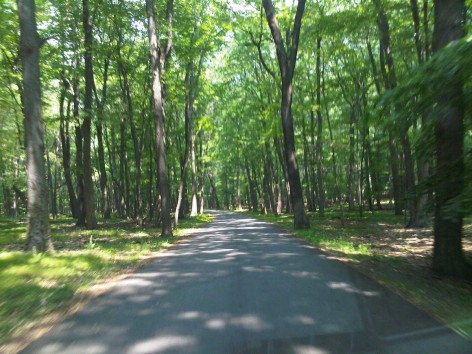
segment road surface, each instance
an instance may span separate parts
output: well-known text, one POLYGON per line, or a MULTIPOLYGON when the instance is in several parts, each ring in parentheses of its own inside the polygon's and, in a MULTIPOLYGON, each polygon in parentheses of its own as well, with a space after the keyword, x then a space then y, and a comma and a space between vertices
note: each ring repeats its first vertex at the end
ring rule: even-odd
POLYGON ((396 295, 342 263, 298 240, 289 237, 272 225, 244 215, 220 211, 215 213, 215 220, 192 236, 163 253, 155 260, 118 283, 108 292, 89 303, 86 308, 65 320, 48 333, 25 349, 23 353, 46 354, 58 353, 65 354, 123 353, 132 354, 159 353, 252 353, 256 354, 269 353, 428 353, 472 353, 472 343, 442 325, 396 295))

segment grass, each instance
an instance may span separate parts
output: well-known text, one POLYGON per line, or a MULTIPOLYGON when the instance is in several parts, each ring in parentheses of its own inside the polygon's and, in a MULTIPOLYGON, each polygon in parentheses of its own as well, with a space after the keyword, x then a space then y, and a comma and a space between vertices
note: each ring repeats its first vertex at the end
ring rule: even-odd
MULTIPOLYGON (((439 277, 430 270, 432 245, 432 237, 431 230, 407 230, 403 229, 404 221, 403 216, 394 216, 391 211, 383 211, 372 213, 367 213, 361 218, 358 213, 345 213, 344 227, 337 212, 329 210, 323 218, 313 215, 310 220, 311 226, 309 230, 294 230, 292 216, 284 215, 279 216, 250 213, 254 216, 276 224, 309 243, 351 264, 358 269, 398 293, 453 329, 472 339, 472 283, 449 278, 439 277)), ((469 239, 472 232, 471 220, 467 220, 464 228, 465 236, 469 239)), ((467 241, 466 255, 470 258, 472 254, 472 245, 467 241)))
MULTIPOLYGON (((52 222, 51 229, 51 236, 56 249, 54 253, 39 254, 22 251, 26 226, 24 222, 10 219, 0 219, 0 348, 14 336, 22 333, 33 324, 54 312, 67 309, 73 304, 74 297, 87 292, 93 284, 121 273, 127 269, 138 267, 142 259, 178 240, 180 237, 166 238, 155 237, 160 234, 158 228, 137 228, 128 222, 101 223, 97 230, 87 230, 75 227, 72 219, 64 219, 52 222)), ((196 227, 211 220, 212 216, 207 213, 197 217, 181 220, 178 229, 173 232, 175 236, 181 235, 184 230, 196 227)))

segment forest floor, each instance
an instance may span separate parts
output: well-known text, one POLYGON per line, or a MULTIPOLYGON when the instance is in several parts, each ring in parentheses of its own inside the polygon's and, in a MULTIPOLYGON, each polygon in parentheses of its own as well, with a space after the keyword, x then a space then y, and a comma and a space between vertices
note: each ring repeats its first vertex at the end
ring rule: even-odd
MULTIPOLYGON (((277 224, 290 232, 327 252, 333 257, 350 264, 365 274, 376 280, 416 305, 429 314, 472 340, 472 283, 440 276, 431 270, 433 241, 432 228, 410 229, 404 228, 405 221, 403 217, 394 216, 391 211, 379 211, 374 213, 366 213, 360 218, 358 213, 346 213, 343 224, 338 212, 327 212, 325 217, 312 216, 310 230, 293 230, 292 217, 287 215, 278 216, 250 213, 277 224)), ((472 221, 467 220, 464 229, 463 247, 467 258, 472 262, 472 221)))
POLYGON ((51 222, 51 235, 55 249, 54 253, 38 254, 23 251, 26 226, 25 221, 0 218, 0 353, 15 353, 26 344, 48 330, 61 319, 83 307, 89 300, 106 290, 107 284, 131 272, 156 256, 158 252, 187 235, 191 230, 211 220, 212 216, 207 213, 197 217, 181 220, 173 238, 158 238, 160 230, 154 227, 138 228, 133 221, 113 221, 101 222, 96 230, 87 230, 77 227, 73 219, 60 219, 51 222))

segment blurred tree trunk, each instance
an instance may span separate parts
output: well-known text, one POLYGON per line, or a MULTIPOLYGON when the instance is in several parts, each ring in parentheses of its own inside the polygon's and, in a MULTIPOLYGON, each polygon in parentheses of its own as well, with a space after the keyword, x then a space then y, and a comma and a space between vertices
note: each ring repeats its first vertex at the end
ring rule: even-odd
POLYGON ((53 247, 50 236, 50 227, 48 203, 48 188, 46 178, 44 155, 44 144, 43 140, 44 130, 42 118, 41 91, 39 57, 39 52, 41 45, 41 40, 37 32, 35 13, 35 0, 17 0, 20 30, 20 56, 22 64, 23 86, 23 103, 26 155, 26 164, 28 199, 28 218, 26 242, 26 250, 51 251, 53 247))
MULTIPOLYGON (((436 147, 436 169, 437 179, 435 191, 435 210, 434 233, 433 269, 442 274, 461 277, 472 277, 472 267, 466 262, 462 247, 463 212, 461 206, 464 183, 464 116, 465 106, 463 94, 463 79, 455 77, 448 80, 447 84, 438 85, 435 125, 436 147)), ((433 51, 437 52, 451 42, 460 39, 464 34, 463 22, 465 7, 464 0, 435 0, 435 25, 433 35, 433 51)))
POLYGON ((101 99, 98 99, 98 95, 95 90, 95 94, 97 103, 97 117, 96 128, 97 132, 98 154, 99 173, 100 177, 99 179, 101 192, 102 210, 104 219, 110 219, 111 215, 110 197, 106 167, 105 162, 105 155, 103 139, 103 128, 104 108, 107 97, 108 70, 110 61, 108 57, 105 60, 103 72, 103 79, 101 99))
POLYGON ((93 172, 91 148, 91 129, 94 79, 93 78, 93 66, 92 51, 93 37, 91 21, 89 11, 88 0, 83 0, 83 19, 84 41, 85 53, 84 57, 85 69, 85 74, 84 116, 82 124, 83 146, 83 189, 84 193, 83 195, 85 219, 85 224, 88 229, 93 229, 97 227, 97 223, 95 215, 94 185, 92 176, 93 172))
POLYGON ((66 90, 70 85, 61 72, 63 85, 62 84, 61 90, 59 108, 60 112, 59 116, 60 120, 60 129, 59 129, 62 153, 62 164, 64 171, 64 177, 67 188, 69 199, 69 204, 73 218, 78 218, 78 212, 77 199, 73 185, 72 180, 71 174, 70 159, 70 140, 68 119, 69 111, 66 119, 64 111, 65 107, 66 90))
MULTIPOLYGON (((377 20, 380 37, 380 68, 386 90, 394 89, 397 85, 393 57, 390 42, 390 30, 388 21, 383 4, 382 0, 373 0, 377 10, 378 19, 377 20)), ((392 177, 394 206, 396 215, 402 215, 403 206, 401 201, 402 189, 402 179, 400 175, 399 158, 396 142, 396 134, 392 131, 394 127, 389 128, 389 146, 392 177)), ((409 154, 405 160, 405 167, 407 171, 407 182, 412 175, 409 170, 412 166, 411 155, 409 148, 409 142, 407 136, 408 129, 405 129, 405 123, 401 122, 401 128, 400 135, 402 135, 402 143, 406 154, 409 154)))
POLYGON ((321 66, 321 43, 322 39, 319 35, 317 39, 316 62, 316 73, 317 77, 316 90, 316 103, 317 107, 316 111, 317 115, 317 126, 316 149, 317 178, 318 194, 318 213, 320 217, 323 217, 325 212, 325 194, 323 176, 323 122, 321 110, 321 92, 322 88, 321 85, 322 81, 321 66))

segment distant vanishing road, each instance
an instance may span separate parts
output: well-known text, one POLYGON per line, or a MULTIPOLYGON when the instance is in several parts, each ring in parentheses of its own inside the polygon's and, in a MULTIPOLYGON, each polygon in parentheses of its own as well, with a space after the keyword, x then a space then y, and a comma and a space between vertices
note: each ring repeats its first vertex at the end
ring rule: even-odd
POLYGON ((163 252, 158 258, 118 283, 108 292, 89 303, 86 308, 66 319, 51 331, 25 349, 23 353, 41 354, 146 353, 255 353, 400 353, 417 354, 472 353, 472 343, 434 320, 406 301, 342 263, 300 241, 289 237, 272 225, 247 216, 229 212, 217 211, 213 222, 197 231, 195 235, 163 252))

